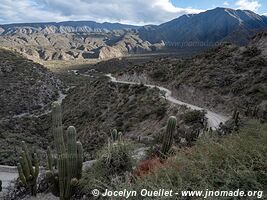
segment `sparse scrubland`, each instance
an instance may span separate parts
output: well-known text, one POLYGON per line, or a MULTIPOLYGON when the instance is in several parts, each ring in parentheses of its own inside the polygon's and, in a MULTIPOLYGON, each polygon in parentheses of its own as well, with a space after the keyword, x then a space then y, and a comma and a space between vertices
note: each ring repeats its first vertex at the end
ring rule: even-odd
MULTIPOLYGON (((190 103, 225 112, 229 115, 233 111, 231 119, 214 130, 207 126, 206 111, 191 110, 184 106, 173 105, 168 102, 157 88, 149 88, 142 84, 130 85, 111 82, 101 71, 108 73, 106 64, 114 65, 112 61, 92 66, 99 72, 84 76, 88 69, 82 70, 75 74, 62 72, 56 75, 51 74, 52 80, 59 84, 54 95, 41 93, 39 99, 45 99, 49 96, 42 111, 36 107, 27 110, 28 114, 14 112, 22 101, 8 102, 11 111, 7 116, 3 110, 0 120, 0 140, 1 144, 0 159, 1 164, 18 164, 20 175, 15 186, 9 192, 5 199, 17 200, 48 191, 62 200, 79 199, 93 199, 92 190, 97 189, 102 193, 106 189, 131 191, 168 189, 176 192, 198 190, 233 191, 238 189, 245 191, 263 191, 266 196, 267 172, 267 163, 266 86, 266 61, 265 52, 259 47, 251 46, 239 48, 230 44, 226 44, 205 54, 188 59, 167 58, 149 62, 141 66, 129 67, 123 71, 118 67, 112 68, 119 78, 135 78, 142 77, 145 81, 171 88, 180 99, 190 103), (61 103, 51 103, 57 98, 59 89, 65 90, 66 97, 61 103), (82 171, 83 161, 93 161, 91 165, 82 171), (46 173, 38 171, 40 164, 46 168, 46 173)), ((22 90, 31 86, 36 80, 27 79, 33 73, 44 68, 8 51, 0 51, 6 58, 15 56, 14 61, 7 65, 8 61, 1 61, 0 65, 5 86, 2 91, 13 94, 13 86, 20 84, 19 80, 11 79, 13 71, 19 70, 26 65, 32 73, 19 76, 22 72, 14 75, 31 81, 22 90), (14 81, 8 86, 9 80, 14 81)), ((34 99, 35 91, 27 96, 25 101, 34 99)), ((180 196, 173 196, 166 199, 187 199, 180 196)), ((160 197, 148 197, 146 199, 163 199, 160 197)), ((145 199, 137 195, 131 199, 145 199)), ((38 82, 43 89, 42 83, 49 80, 38 82)), ((99 199, 113 199, 100 196, 99 199)))
MULTIPOLYGON (((139 191, 144 188, 151 190, 158 190, 163 188, 167 188, 177 192, 189 190, 206 191, 206 190, 223 191, 233 191, 239 189, 245 191, 264 191, 266 198, 267 166, 266 158, 267 154, 266 142, 267 140, 267 126, 256 121, 252 120, 237 132, 222 138, 214 137, 209 138, 205 137, 199 139, 194 147, 187 149, 182 149, 176 152, 176 155, 163 162, 161 162, 155 158, 146 163, 150 171, 146 175, 134 177, 133 181, 128 180, 118 186, 113 186, 118 190, 126 189, 130 191, 135 190, 139 191)), ((181 196, 176 199, 183 199, 181 196)), ((252 197, 247 199, 253 199, 252 197)))
POLYGON ((240 47, 230 44, 225 44, 210 50, 206 53, 187 59, 177 59, 173 58, 161 59, 149 62, 144 65, 139 65, 129 68, 118 74, 118 78, 142 78, 147 82, 165 86, 173 91, 180 100, 204 107, 227 113, 232 111, 236 106, 241 111, 243 115, 255 117, 255 115, 266 118, 267 80, 266 81, 267 73, 266 69, 267 63, 267 56, 265 48, 267 37, 267 33, 262 33, 255 36, 248 47, 240 47))

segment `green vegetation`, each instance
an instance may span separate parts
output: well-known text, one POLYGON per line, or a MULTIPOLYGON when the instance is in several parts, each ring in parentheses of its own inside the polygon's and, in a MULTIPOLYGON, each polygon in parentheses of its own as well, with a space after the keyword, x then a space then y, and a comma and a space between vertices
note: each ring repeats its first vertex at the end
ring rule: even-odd
POLYGON ((167 101, 159 96, 159 90, 150 88, 140 85, 134 85, 116 84, 109 82, 107 78, 102 77, 88 84, 88 79, 85 84, 78 85, 75 89, 70 91, 70 93, 63 103, 64 115, 64 123, 66 127, 72 125, 76 127, 79 133, 80 140, 84 141, 83 146, 86 153, 85 160, 92 160, 96 158, 97 153, 103 146, 103 144, 107 142, 107 138, 110 137, 110 130, 116 128, 118 132, 124 132, 127 139, 131 136, 136 138, 139 136, 147 136, 153 134, 155 129, 159 129, 165 124, 167 116, 167 112, 172 111, 167 101), (155 126, 151 126, 151 124, 155 124, 155 126), (77 99, 80 102, 77 104, 77 99))
POLYGON ((197 123, 203 124, 205 119, 205 116, 206 112, 204 111, 192 110, 194 111, 189 111, 182 115, 182 118, 186 124, 190 124, 197 123))
POLYGON ((51 190, 54 195, 60 197, 60 200, 69 200, 73 195, 74 190, 78 183, 82 175, 83 151, 82 144, 76 141, 76 130, 74 127, 70 126, 67 131, 67 143, 64 142, 64 138, 62 120, 62 116, 61 105, 55 102, 52 107, 52 120, 53 132, 56 150, 57 155, 56 160, 57 166, 53 169, 53 157, 50 150, 48 152, 48 164, 49 170, 46 174, 47 179, 51 190))
POLYGON ((170 89, 182 100, 203 107, 211 108, 228 113, 232 111, 237 106, 242 116, 248 107, 254 107, 256 103, 259 107, 259 113, 266 112, 265 100, 267 96, 266 79, 266 68, 267 62, 263 46, 252 43, 250 46, 241 48, 231 44, 225 44, 209 50, 201 55, 183 59, 173 58, 158 59, 152 62, 149 62, 143 65, 127 68, 123 74, 138 74, 142 76, 146 76, 151 83, 155 83, 170 89))
POLYGON ((262 51, 260 50, 262 49, 260 49, 255 46, 250 46, 252 47, 249 47, 245 50, 243 54, 246 56, 253 57, 260 55, 262 51))
POLYGON ((36 153, 33 154, 33 163, 32 161, 32 157, 28 150, 28 149, 25 142, 23 142, 23 151, 18 163, 17 168, 18 168, 19 178, 21 182, 25 187, 30 189, 33 196, 36 196, 37 194, 37 180, 39 173, 39 164, 38 157, 36 153))
POLYGON ((240 112, 236 109, 233 112, 232 116, 225 124, 221 124, 218 130, 217 131, 219 135, 231 134, 234 131, 238 132, 240 128, 241 124, 240 112))
POLYGON ((53 74, 43 66, 27 59, 20 55, 9 50, 0 49, 0 104, 5 106, 0 106, 0 146, 2 147, 0 151, 0 163, 13 166, 17 165, 20 149, 22 148, 21 141, 24 141, 34 149, 38 149, 38 154, 41 164, 45 154, 41 152, 46 148, 51 136, 48 131, 51 123, 50 115, 46 115, 38 117, 30 117, 31 114, 36 115, 40 115, 50 108, 51 103, 58 97, 59 90, 63 90, 63 83, 53 74))
POLYGON ((79 185, 79 190, 83 195, 84 193, 87 197, 91 197, 91 191, 94 189, 98 189, 103 192, 107 187, 115 186, 119 181, 128 179, 127 174, 131 173, 133 169, 134 165, 134 161, 132 157, 133 144, 124 140, 123 137, 115 141, 109 138, 108 142, 98 153, 97 161, 93 165, 93 166, 85 171, 79 185))
MULTIPOLYGON (((140 178, 136 177, 135 181, 130 184, 126 182, 115 188, 118 190, 123 189, 139 191, 144 188, 151 190, 156 190, 163 188, 173 189, 173 191, 194 190, 201 190, 205 191, 206 189, 218 191, 233 191, 238 189, 246 191, 264 191, 266 195, 267 171, 267 150, 266 146, 267 136, 267 124, 261 124, 256 121, 251 121, 239 130, 239 134, 234 134, 220 138, 215 137, 209 138, 205 137, 199 140, 195 146, 190 149, 186 149, 178 151, 175 157, 169 159, 158 169, 153 171, 145 177, 140 178)), ((177 199, 183 199, 181 197, 177 199)))

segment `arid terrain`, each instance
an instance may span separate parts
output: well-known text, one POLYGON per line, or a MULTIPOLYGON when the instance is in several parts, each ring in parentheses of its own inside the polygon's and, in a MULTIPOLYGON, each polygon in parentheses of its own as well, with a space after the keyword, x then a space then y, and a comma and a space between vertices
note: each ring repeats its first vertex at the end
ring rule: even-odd
MULTIPOLYGON (((265 199, 267 181, 267 153, 266 149, 267 115, 267 17, 247 10, 217 8, 194 14, 186 14, 167 22, 157 25, 136 26, 117 23, 99 23, 91 21, 78 21, 4 24, 0 26, 0 188, 0 198, 6 200, 62 200, 101 199, 115 199, 102 196, 106 189, 113 191, 122 190, 139 191, 145 188, 155 191, 163 188, 181 191, 204 191, 208 189, 222 191, 255 191, 254 197, 265 199)), ((139 194, 128 199, 144 200, 139 194)), ((182 197, 169 197, 165 199, 186 199, 182 197)), ((162 199, 162 197, 148 197, 147 199, 162 199)))

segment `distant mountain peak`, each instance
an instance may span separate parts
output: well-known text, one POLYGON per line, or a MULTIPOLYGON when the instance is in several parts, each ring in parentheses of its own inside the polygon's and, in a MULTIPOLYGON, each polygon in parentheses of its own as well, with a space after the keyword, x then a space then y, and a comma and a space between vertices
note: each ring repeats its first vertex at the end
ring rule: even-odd
POLYGON ((199 42, 214 43, 224 41, 232 42, 238 44, 247 44, 251 36, 258 31, 267 29, 267 17, 261 16, 251 11, 245 10, 236 10, 228 8, 218 7, 217 8, 193 15, 185 15, 162 24, 158 26, 154 26, 152 30, 143 28, 139 29, 140 35, 143 40, 147 40, 152 43, 155 43, 163 40, 166 42, 179 42, 177 43, 186 42, 196 42, 202 44, 199 42))

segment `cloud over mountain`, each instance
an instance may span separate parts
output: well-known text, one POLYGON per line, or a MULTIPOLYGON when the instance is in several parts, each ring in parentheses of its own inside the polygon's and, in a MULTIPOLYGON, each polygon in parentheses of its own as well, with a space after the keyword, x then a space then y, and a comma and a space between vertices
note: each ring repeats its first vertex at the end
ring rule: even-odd
POLYGON ((196 13, 202 12, 201 10, 189 8, 180 8, 173 5, 170 0, 127 0, 104 0, 100 1, 86 0, 71 0, 73 1, 59 0, 2 0, 0 6, 1 13, 0 16, 0 23, 29 22, 54 21, 79 20, 92 20, 101 22, 105 21, 137 24, 160 23, 173 19, 183 14, 196 13))
POLYGON ((237 5, 239 9, 250 10, 255 12, 256 11, 261 7, 261 5, 258 0, 238 0, 236 3, 236 7, 237 5))

